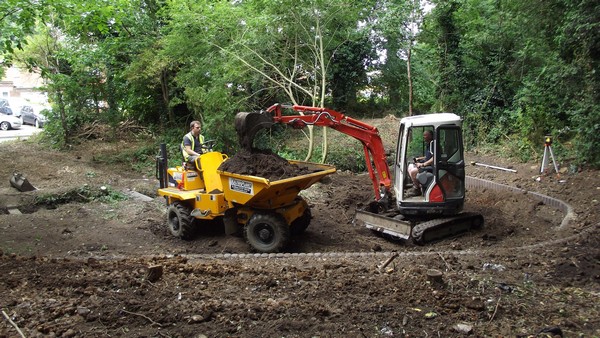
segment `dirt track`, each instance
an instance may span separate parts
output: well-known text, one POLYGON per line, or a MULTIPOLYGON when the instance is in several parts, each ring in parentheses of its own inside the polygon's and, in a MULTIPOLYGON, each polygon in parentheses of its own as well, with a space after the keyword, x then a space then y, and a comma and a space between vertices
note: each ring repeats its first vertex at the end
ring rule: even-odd
MULTIPOLYGON (((573 207, 577 217, 565 229, 558 229, 564 214, 528 195, 478 189, 468 191, 467 209, 485 214, 485 229, 423 247, 388 240, 351 224, 353 208, 372 194, 368 176, 337 173, 327 183, 317 184, 303 194, 313 209, 313 220, 307 232, 294 240, 289 249, 292 257, 253 257, 242 238, 224 236, 220 227, 208 224, 193 241, 181 241, 169 236, 165 226, 163 202, 158 197, 146 203, 132 198, 122 201, 100 198, 87 202, 69 200, 46 207, 25 208, 22 215, 0 214, 1 239, 0 274, 0 307, 15 324, 3 317, 0 336, 17 337, 16 325, 28 336, 155 336, 188 337, 194 336, 285 337, 463 336, 458 326, 476 336, 501 336, 534 335, 544 329, 560 329, 565 337, 600 335, 600 256, 598 235, 600 178, 598 172, 586 170, 557 178, 551 174, 536 182, 536 164, 515 165, 516 174, 479 167, 468 167, 468 174, 562 199, 573 207), (163 277, 151 283, 145 276, 150 265, 162 265, 163 277), (443 271, 443 283, 428 282, 426 274, 429 269, 443 271), (395 252, 399 254, 385 270, 377 268, 395 252)), ((0 190, 0 211, 12 206, 30 204, 39 196, 70 196, 66 192, 75 190, 84 196, 104 185, 115 191, 130 189, 154 197, 156 181, 94 159, 116 147, 97 144, 61 154, 20 143, 0 146, 0 159, 5 163, 0 172, 6 183, 0 190), (7 184, 14 170, 23 172, 40 191, 20 194, 7 184), (35 152, 37 160, 27 156, 35 152)), ((468 159, 507 167, 507 161, 470 153, 468 159)))

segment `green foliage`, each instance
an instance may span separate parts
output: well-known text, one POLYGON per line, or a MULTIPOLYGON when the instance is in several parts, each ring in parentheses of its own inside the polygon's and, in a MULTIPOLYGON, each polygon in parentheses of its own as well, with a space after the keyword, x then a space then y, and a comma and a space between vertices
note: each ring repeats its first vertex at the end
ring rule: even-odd
MULTIPOLYGON (((0 52, 4 66, 16 62, 42 74, 53 108, 45 133, 55 147, 66 147, 85 126, 95 122, 111 125, 114 138, 120 121, 131 120, 159 131, 173 154, 191 120, 202 120, 206 139, 216 139, 218 149, 232 154, 237 148, 237 139, 232 126, 236 112, 263 109, 276 102, 318 105, 323 102, 336 109, 352 111, 368 118, 391 112, 401 116, 408 110, 407 52, 410 48, 415 112, 452 111, 464 117, 469 146, 494 147, 498 144, 521 159, 535 159, 540 156, 539 141, 546 133, 554 136, 562 159, 600 167, 599 76, 600 3, 592 0, 554 0, 531 2, 512 0, 468 0, 434 1, 434 10, 424 15, 421 1, 289 0, 201 1, 108 0, 99 2, 72 0, 6 0, 0 3, 0 52)), ((342 166, 352 167, 353 152, 345 149, 338 155, 330 154, 330 161, 343 162, 342 166)), ((127 154, 122 157, 146 157, 155 144, 142 154, 127 154)))
MULTIPOLYGON (((255 147, 263 149, 269 149, 275 152, 280 156, 289 160, 304 160, 306 156, 306 148, 304 144, 308 142, 302 132, 281 126, 277 126, 271 133, 259 133, 254 143, 255 147)), ((335 137, 329 137, 335 142, 330 142, 327 163, 333 165, 339 170, 348 170, 354 172, 362 172, 366 171, 366 165, 363 148, 360 142, 349 136, 338 133, 335 137)), ((315 148, 311 157, 308 161, 317 163, 321 161, 323 148, 319 146, 315 148)), ((316 128, 315 133, 317 141, 322 137, 322 128, 316 128)))
MULTIPOLYGON (((337 148, 330 150, 329 155, 327 158, 327 162, 342 171, 349 171, 357 173, 365 172, 367 170, 363 151, 361 147, 346 147, 344 148, 337 148)), ((277 150, 278 155, 289 160, 303 160, 307 152, 300 150, 283 147, 277 150)), ((309 162, 320 162, 322 155, 322 147, 316 147, 309 162)))
POLYGON ((10 61, 12 54, 15 50, 20 49, 26 44, 25 39, 27 35, 32 33, 37 17, 43 13, 44 5, 39 3, 25 0, 5 0, 0 3, 0 57, 5 61, 10 61))
POLYGON ((107 164, 114 164, 130 166, 133 170, 147 174, 153 174, 155 169, 152 164, 153 164, 158 153, 159 145, 154 142, 149 142, 140 147, 134 148, 130 148, 116 152, 103 156, 96 156, 94 160, 107 164))
POLYGON ((598 143, 597 120, 594 116, 598 100, 598 76, 590 71, 597 62, 597 53, 593 53, 598 36, 590 31, 598 26, 598 4, 587 1, 554 0, 545 2, 524 3, 520 1, 467 0, 438 3, 428 20, 427 33, 422 37, 432 45, 436 42, 441 45, 436 62, 440 67, 436 108, 453 110, 464 117, 468 144, 472 146, 497 148, 501 144, 503 149, 522 160, 537 159, 543 150, 540 143, 544 135, 553 135, 559 159, 597 165, 597 152, 593 151, 593 145, 598 143), (585 130, 585 136, 581 137, 574 131, 585 130))
POLYGON ((366 165, 364 152, 361 145, 354 147, 349 147, 337 149, 331 151, 328 157, 328 162, 333 165, 339 170, 346 170, 357 173, 365 172, 367 170, 366 165))

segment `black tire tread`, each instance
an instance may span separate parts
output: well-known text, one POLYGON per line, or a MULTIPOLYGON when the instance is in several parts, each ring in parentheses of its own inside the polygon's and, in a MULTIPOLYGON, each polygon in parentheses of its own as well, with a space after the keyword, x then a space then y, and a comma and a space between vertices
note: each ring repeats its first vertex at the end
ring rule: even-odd
POLYGON ((195 229, 194 222, 195 218, 190 215, 191 210, 180 202, 174 202, 168 207, 167 214, 167 224, 169 228, 170 233, 175 236, 185 240, 190 239, 193 235, 195 229), (178 218, 179 229, 175 229, 171 223, 171 219, 173 214, 178 218))
POLYGON ((263 253, 271 253, 280 252, 288 243, 290 239, 290 228, 283 217, 276 213, 255 213, 249 220, 244 229, 244 236, 248 244, 253 247, 257 251, 263 253), (258 238, 254 231, 256 226, 261 225, 262 224, 268 224, 275 233, 275 238, 272 243, 265 243, 258 238))

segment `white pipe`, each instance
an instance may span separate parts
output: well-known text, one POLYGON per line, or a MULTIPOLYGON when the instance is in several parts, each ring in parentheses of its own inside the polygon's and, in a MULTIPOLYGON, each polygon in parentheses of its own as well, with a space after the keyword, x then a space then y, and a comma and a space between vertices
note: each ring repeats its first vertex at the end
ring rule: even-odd
POLYGON ((479 163, 472 161, 474 162, 471 162, 472 165, 476 165, 490 168, 495 169, 507 171, 516 173, 517 171, 513 169, 504 168, 502 167, 485 164, 479 163))

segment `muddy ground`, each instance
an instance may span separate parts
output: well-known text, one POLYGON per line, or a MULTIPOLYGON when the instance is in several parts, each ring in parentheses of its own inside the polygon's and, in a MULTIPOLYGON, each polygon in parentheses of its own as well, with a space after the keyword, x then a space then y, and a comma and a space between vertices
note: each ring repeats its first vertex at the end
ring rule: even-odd
MULTIPOLYGON (((347 337, 498 337, 537 336, 592 337, 600 335, 599 173, 587 168, 539 177, 539 163, 517 163, 480 153, 467 153, 467 160, 517 169, 516 173, 469 165, 467 174, 560 199, 572 206, 575 218, 560 228, 565 213, 539 201, 531 194, 485 189, 469 189, 466 210, 483 213, 486 221, 483 229, 424 246, 390 240, 351 224, 355 206, 371 197, 372 189, 368 176, 339 172, 301 193, 311 204, 313 219, 306 232, 293 240, 285 255, 255 256, 241 237, 225 236, 219 223, 206 223, 193 240, 183 241, 170 236, 166 227, 164 201, 156 195, 157 182, 150 168, 145 176, 123 164, 105 163, 105 154, 137 146, 134 141, 115 144, 87 143, 63 153, 49 150, 29 142, 0 143, 0 221, 0 310, 0 337, 20 337, 19 330, 27 337, 347 337), (8 183, 14 172, 22 172, 38 190, 22 194, 8 183), (161 266, 164 272, 160 278, 148 278, 148 267, 161 266), (431 268, 442 272, 441 281, 430 280, 427 273, 431 268), (379 267, 394 256, 385 269, 379 267)), ((386 119, 375 122, 390 125, 386 119)), ((395 140, 394 134, 383 139, 395 140)))

